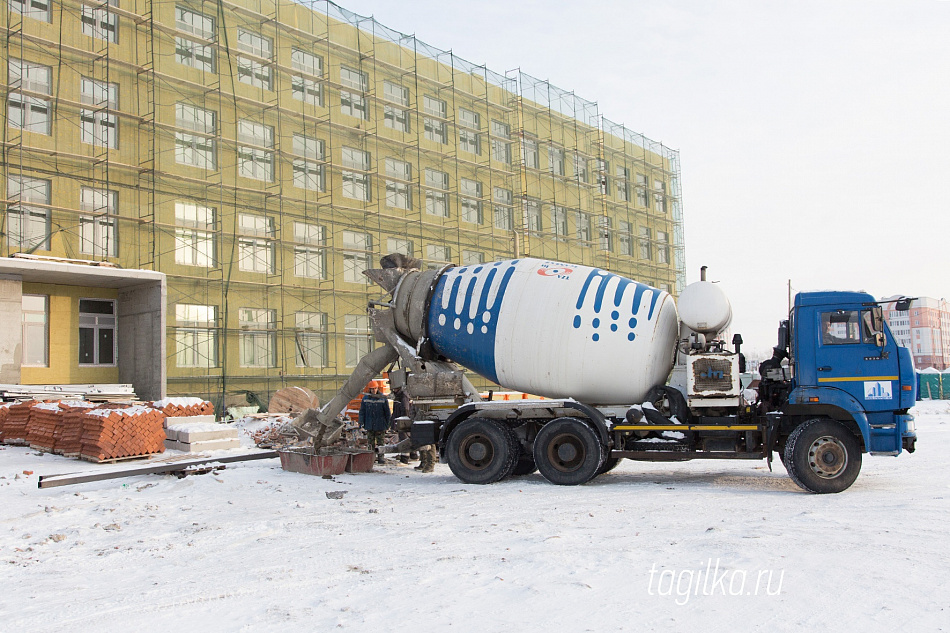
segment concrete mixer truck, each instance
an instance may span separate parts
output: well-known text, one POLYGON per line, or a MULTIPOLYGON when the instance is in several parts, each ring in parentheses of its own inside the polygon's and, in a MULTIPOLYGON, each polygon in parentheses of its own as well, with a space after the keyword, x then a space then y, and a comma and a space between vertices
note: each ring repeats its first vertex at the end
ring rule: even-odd
POLYGON ((781 321, 773 357, 760 365, 761 380, 756 393, 741 389, 739 377, 744 368, 740 336, 722 340, 732 318, 731 304, 718 285, 703 279, 684 288, 677 305, 669 293, 595 267, 529 258, 424 271, 417 260, 394 253, 365 274, 387 292, 388 298, 368 305, 377 341, 384 343, 364 357, 337 395, 320 410, 301 417, 294 424, 318 446, 338 436, 341 424, 337 416, 370 379, 388 368, 391 386, 406 390, 415 405, 414 419, 406 422, 413 446, 436 444, 441 459, 463 483, 485 484, 538 471, 549 482, 562 485, 583 484, 615 467, 620 460, 683 461, 702 458, 768 460, 777 453, 795 484, 813 493, 845 491, 859 475, 863 453, 894 456, 914 449, 917 434, 909 410, 916 400, 916 384, 910 352, 896 343, 873 296, 859 292, 800 292, 786 320, 781 321), (496 401, 480 396, 461 368, 468 369, 507 388, 544 397, 536 400, 496 401))

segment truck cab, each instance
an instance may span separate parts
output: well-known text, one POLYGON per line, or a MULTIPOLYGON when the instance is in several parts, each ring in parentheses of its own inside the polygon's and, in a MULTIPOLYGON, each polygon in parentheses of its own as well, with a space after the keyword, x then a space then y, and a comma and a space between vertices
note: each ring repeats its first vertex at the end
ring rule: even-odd
POLYGON ((848 427, 860 438, 862 451, 882 455, 898 455, 904 449, 913 451, 916 438, 913 417, 908 412, 916 401, 916 380, 910 351, 898 345, 882 316, 882 309, 871 295, 860 292, 804 292, 797 295, 790 315, 788 345, 791 376, 787 401, 782 411, 791 416, 822 416, 834 419, 848 427))

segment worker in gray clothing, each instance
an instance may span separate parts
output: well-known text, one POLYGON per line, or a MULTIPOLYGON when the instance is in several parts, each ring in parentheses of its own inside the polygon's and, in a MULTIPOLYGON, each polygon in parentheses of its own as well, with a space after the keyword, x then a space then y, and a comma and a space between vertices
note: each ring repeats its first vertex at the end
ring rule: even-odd
MULTIPOLYGON (((358 419, 359 425, 366 432, 368 448, 376 453, 376 447, 385 444, 385 432, 390 428, 390 411, 389 402, 385 395, 380 394, 379 381, 369 381, 361 402, 358 419)), ((377 454, 377 463, 381 464, 385 462, 382 454, 377 454)))

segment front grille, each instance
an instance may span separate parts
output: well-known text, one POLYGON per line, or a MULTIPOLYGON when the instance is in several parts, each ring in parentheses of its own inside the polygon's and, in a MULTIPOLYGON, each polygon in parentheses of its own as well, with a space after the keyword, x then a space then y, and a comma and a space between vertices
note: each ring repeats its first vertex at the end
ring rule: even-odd
POLYGON ((732 361, 722 359, 699 359, 692 364, 695 392, 728 392, 733 388, 732 371, 732 361))

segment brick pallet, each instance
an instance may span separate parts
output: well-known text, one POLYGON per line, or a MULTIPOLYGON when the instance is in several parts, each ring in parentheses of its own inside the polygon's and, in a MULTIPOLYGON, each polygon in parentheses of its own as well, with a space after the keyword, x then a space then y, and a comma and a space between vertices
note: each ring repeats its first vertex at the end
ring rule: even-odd
POLYGON ((80 458, 100 462, 153 454, 164 452, 165 431, 164 426, 164 415, 160 410, 139 406, 135 406, 122 409, 98 409, 85 413, 82 417, 82 429, 80 458))
POLYGON ((9 406, 7 416, 4 424, 3 441, 8 444, 23 445, 27 444, 28 430, 28 425, 31 407, 39 402, 34 400, 24 402, 16 403, 9 406))
POLYGON ((32 449, 50 452, 54 450, 56 430, 63 425, 63 412, 58 403, 41 403, 32 405, 28 422, 27 441, 32 449))
POLYGON ((3 443, 4 439, 4 433, 5 425, 9 412, 10 403, 2 403, 0 406, 0 443, 3 443))
POLYGON ((178 397, 176 398, 168 398, 147 403, 152 408, 162 411, 166 417, 184 417, 210 415, 215 415, 215 408, 213 403, 198 398, 188 397, 178 397))
POLYGON ((80 400, 60 401, 59 406, 63 412, 63 420, 59 434, 55 439, 53 452, 69 457, 79 457, 82 447, 82 416, 98 406, 94 404, 80 400))

